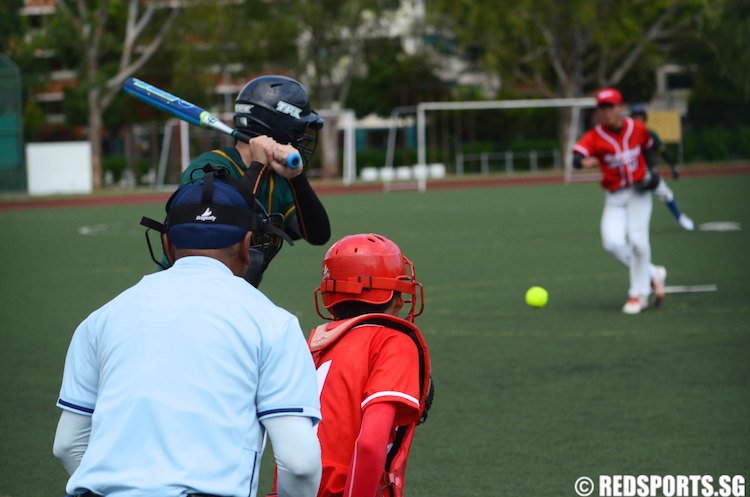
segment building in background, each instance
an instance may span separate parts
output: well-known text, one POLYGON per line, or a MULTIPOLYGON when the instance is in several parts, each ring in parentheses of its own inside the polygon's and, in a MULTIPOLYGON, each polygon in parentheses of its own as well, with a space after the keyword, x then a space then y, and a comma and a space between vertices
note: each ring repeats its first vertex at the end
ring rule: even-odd
MULTIPOLYGON (((55 51, 51 49, 36 49, 33 54, 35 58, 42 59, 52 69, 43 87, 34 92, 30 97, 43 113, 47 124, 56 125, 64 125, 66 120, 63 111, 64 89, 77 86, 77 76, 75 70, 65 66, 60 57, 56 57, 55 51)), ((30 30, 24 35, 24 43, 31 44, 34 37, 40 33, 49 17, 55 15, 56 0, 24 0, 24 5, 19 13, 25 18, 30 30)))

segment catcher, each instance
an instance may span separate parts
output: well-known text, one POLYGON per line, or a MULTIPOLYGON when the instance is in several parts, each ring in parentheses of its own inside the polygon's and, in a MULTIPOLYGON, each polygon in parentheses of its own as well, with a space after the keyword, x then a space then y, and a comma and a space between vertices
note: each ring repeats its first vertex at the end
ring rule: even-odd
POLYGON ((323 281, 315 291, 316 309, 324 320, 318 304, 318 292, 322 295, 323 306, 333 314, 332 322, 318 326, 310 336, 309 342, 317 372, 323 418, 318 431, 322 453, 323 473, 318 497, 373 497, 377 496, 402 497, 404 490, 406 465, 416 426, 425 420, 432 402, 433 390, 430 374, 430 358, 426 342, 413 321, 423 310, 422 285, 415 280, 413 265, 394 242, 378 234, 357 234, 344 237, 328 249, 323 262, 323 281), (406 318, 399 317, 399 312, 408 304, 406 318))

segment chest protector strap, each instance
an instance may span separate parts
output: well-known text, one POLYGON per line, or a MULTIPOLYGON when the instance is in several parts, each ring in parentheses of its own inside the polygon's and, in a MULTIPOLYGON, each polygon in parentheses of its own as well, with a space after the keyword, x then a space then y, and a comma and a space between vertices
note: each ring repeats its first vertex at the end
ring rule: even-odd
MULTIPOLYGON (((433 388, 431 378, 431 368, 429 350, 422 334, 414 324, 398 317, 385 314, 374 313, 362 315, 346 320, 323 324, 314 329, 309 338, 308 343, 316 365, 322 352, 334 344, 349 331, 356 327, 365 325, 386 327, 406 334, 414 343, 418 351, 420 383, 420 418, 424 420, 432 402, 433 388)), ((396 435, 387 455, 383 476, 381 480, 381 495, 385 497, 403 497, 407 460, 415 429, 420 422, 416 421, 410 424, 396 427, 396 435)))

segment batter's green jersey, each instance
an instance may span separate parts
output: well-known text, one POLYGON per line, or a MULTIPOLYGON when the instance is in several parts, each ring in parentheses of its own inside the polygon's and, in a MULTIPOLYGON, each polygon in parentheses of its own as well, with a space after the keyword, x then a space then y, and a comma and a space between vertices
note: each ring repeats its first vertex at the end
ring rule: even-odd
MULTIPOLYGON (((284 218, 284 229, 296 218, 296 209, 293 192, 287 180, 269 169, 264 174, 256 192, 256 196, 266 209, 269 214, 282 214, 284 218)), ((181 177, 180 186, 201 178, 204 173, 201 168, 208 164, 218 167, 226 167, 234 178, 240 179, 247 169, 239 153, 235 147, 225 147, 203 153, 194 159, 183 173, 181 177)))

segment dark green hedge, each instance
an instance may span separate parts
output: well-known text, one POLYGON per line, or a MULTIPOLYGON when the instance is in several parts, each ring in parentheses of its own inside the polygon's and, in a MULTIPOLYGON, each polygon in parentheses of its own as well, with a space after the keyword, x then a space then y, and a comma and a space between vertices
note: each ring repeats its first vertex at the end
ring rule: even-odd
POLYGON ((719 161, 745 159, 750 159, 750 125, 740 125, 730 129, 720 126, 707 127, 695 130, 686 130, 683 136, 684 156, 684 162, 719 161))

